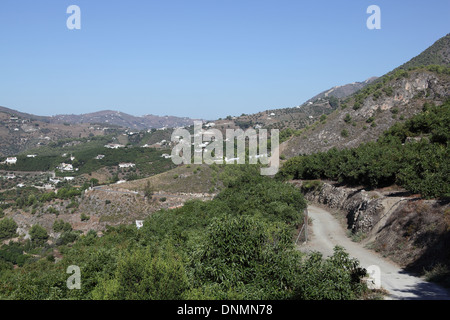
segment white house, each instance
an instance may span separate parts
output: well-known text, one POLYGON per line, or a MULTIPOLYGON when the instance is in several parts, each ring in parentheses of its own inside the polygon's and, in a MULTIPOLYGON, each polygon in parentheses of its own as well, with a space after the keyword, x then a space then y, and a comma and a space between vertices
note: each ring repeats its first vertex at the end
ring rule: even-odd
POLYGON ((17 158, 15 157, 8 157, 5 162, 6 162, 6 164, 10 165, 18 163, 17 162, 17 158))
POLYGON ((135 164, 133 163, 120 163, 119 166, 119 168, 126 168, 135 167, 135 164))
POLYGON ((100 160, 104 158, 106 156, 104 155, 97 155, 94 159, 100 160))
POLYGON ((125 146, 121 144, 116 144, 110 143, 106 145, 105 146, 105 147, 111 149, 115 149, 124 148, 125 146))
POLYGON ((64 180, 67 181, 73 181, 74 179, 74 177, 64 177, 64 180))
POLYGON ((30 154, 26 156, 28 157, 26 158, 34 158, 38 156, 35 154, 30 154))
POLYGON ((74 171, 72 164, 61 163, 57 168, 58 169, 62 171, 74 171))

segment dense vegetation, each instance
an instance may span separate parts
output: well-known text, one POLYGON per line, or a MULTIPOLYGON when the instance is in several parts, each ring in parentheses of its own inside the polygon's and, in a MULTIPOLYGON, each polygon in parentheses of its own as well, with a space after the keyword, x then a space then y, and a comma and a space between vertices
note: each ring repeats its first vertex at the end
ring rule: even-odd
POLYGON ((304 156, 299 156, 289 159, 281 169, 278 176, 283 179, 328 179, 351 185, 361 185, 371 187, 382 187, 397 184, 414 193, 419 193, 424 197, 429 198, 450 196, 450 153, 450 126, 450 100, 440 106, 434 106, 424 105, 423 112, 402 123, 398 123, 384 133, 377 142, 371 142, 363 144, 357 148, 340 150, 333 148, 328 151, 304 156))
MULTIPOLYGON (((53 155, 38 156, 34 158, 29 158, 23 155, 17 157, 17 163, 13 165, 0 165, 0 169, 11 171, 40 171, 42 172, 54 170, 62 163, 72 164, 74 169, 77 168, 77 171, 65 173, 71 175, 89 174, 103 167, 110 167, 117 166, 123 162, 128 162, 135 163, 137 169, 147 176, 165 171, 174 167, 172 162, 168 159, 162 158, 161 155, 167 151, 145 148, 134 147, 117 149, 109 149, 103 147, 95 147, 69 154, 65 157, 53 155), (105 156, 102 160, 94 159, 100 154, 105 156), (70 160, 70 156, 75 156, 74 161, 70 160)), ((58 170, 55 171, 59 174, 58 170)))
MULTIPOLYGON (((306 204, 300 192, 290 185, 259 175, 259 168, 248 166, 229 166, 229 178, 224 182, 226 187, 215 199, 207 202, 191 201, 176 210, 162 210, 145 219, 144 228, 138 229, 134 226, 110 227, 100 239, 94 231, 75 238, 57 247, 63 258, 56 261, 52 255, 53 249, 50 245, 41 243, 46 240, 46 234, 36 227, 31 240, 22 245, 15 244, 5 245, 0 252, 0 298, 17 299, 354 299, 360 297, 366 288, 360 281, 366 272, 338 246, 333 256, 324 260, 318 252, 307 257, 294 248, 293 241, 297 227, 303 219, 302 213, 306 204), (81 275, 81 289, 68 289, 66 283, 69 276, 66 271, 70 265, 80 266, 81 275), (26 249, 34 253, 40 251, 40 255, 23 255, 26 249), (21 258, 21 267, 13 270, 12 266, 21 258)), ((53 227, 55 231, 66 233, 74 232, 67 225, 58 220, 53 227)))

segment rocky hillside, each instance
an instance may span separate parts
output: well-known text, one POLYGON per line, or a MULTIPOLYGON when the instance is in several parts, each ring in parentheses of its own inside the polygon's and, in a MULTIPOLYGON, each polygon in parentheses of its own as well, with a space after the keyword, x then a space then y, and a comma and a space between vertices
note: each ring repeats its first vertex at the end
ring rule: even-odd
POLYGON ((76 125, 67 123, 52 123, 46 118, 23 113, 10 109, 0 107, 0 157, 15 155, 26 150, 38 148, 59 140, 69 138, 83 138, 91 136, 105 135, 109 131, 109 126, 93 126, 89 124, 80 124, 76 125))
POLYGON ((397 122, 405 120, 418 113, 425 103, 440 105, 449 97, 450 81, 449 59, 450 55, 450 34, 435 42, 432 46, 408 62, 372 82, 346 99, 340 99, 338 108, 326 117, 323 117, 282 145, 282 152, 286 157, 290 157, 301 154, 309 154, 328 150, 334 147, 339 149, 355 147, 364 142, 376 140, 381 133, 397 122))
POLYGON ((322 116, 332 113, 339 105, 339 99, 344 99, 375 81, 378 77, 373 77, 361 82, 356 82, 340 86, 336 86, 320 93, 300 105, 293 107, 274 109, 270 109, 253 114, 243 114, 237 117, 229 116, 226 120, 220 119, 214 122, 219 129, 235 128, 239 127, 243 129, 250 127, 260 127, 268 129, 279 129, 281 130, 289 128, 295 130, 302 129, 312 124, 322 116))
POLYGON ((335 147, 339 149, 356 147, 362 143, 376 140, 380 134, 397 122, 405 120, 420 112, 426 102, 441 105, 450 95, 450 76, 446 74, 439 74, 423 67, 415 70, 398 74, 384 84, 380 82, 371 85, 373 93, 366 95, 354 96, 346 103, 342 103, 340 107, 323 121, 318 121, 282 145, 282 152, 286 157, 290 157, 301 154, 308 154, 325 151, 335 147))
POLYGON ((398 68, 399 69, 408 70, 408 69, 420 66, 437 65, 446 66, 450 65, 450 33, 445 36, 435 42, 435 43, 420 54, 398 68))

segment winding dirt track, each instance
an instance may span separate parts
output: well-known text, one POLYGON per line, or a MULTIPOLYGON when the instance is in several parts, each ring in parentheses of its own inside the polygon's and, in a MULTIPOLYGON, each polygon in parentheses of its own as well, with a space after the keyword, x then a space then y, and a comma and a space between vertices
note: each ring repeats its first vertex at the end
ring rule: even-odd
POLYGON ((435 284, 427 282, 421 278, 410 275, 403 271, 402 268, 378 255, 378 254, 363 247, 359 244, 352 241, 348 238, 345 231, 339 223, 330 213, 323 209, 313 206, 308 206, 309 217, 312 218, 312 231, 306 244, 300 244, 299 249, 304 252, 319 251, 325 256, 329 256, 333 254, 333 248, 338 245, 344 248, 348 252, 350 256, 358 259, 362 267, 367 268, 374 265, 379 267, 380 273, 381 287, 389 292, 387 299, 402 300, 409 300, 413 299, 422 300, 450 300, 450 292, 435 284))

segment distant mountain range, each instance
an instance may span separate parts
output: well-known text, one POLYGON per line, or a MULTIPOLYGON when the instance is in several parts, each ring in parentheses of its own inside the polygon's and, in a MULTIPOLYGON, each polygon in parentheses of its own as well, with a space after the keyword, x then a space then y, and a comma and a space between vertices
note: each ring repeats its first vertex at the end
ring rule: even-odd
POLYGON ((192 125, 194 120, 203 120, 201 119, 193 119, 186 117, 148 115, 136 116, 117 111, 107 110, 77 115, 73 114, 64 114, 52 116, 40 116, 26 113, 16 110, 0 106, 0 112, 12 116, 16 116, 22 119, 41 121, 47 123, 57 124, 61 123, 80 124, 97 124, 117 126, 139 130, 167 127, 171 128, 176 127, 192 125))
POLYGON ((187 117, 165 116, 147 115, 139 116, 135 116, 118 111, 106 110, 96 112, 78 115, 70 114, 72 115, 56 115, 51 117, 51 121, 55 122, 64 122, 73 124, 84 123, 90 123, 109 124, 138 130, 149 129, 149 128, 176 127, 192 125, 194 120, 202 120, 200 119, 192 119, 187 117))

